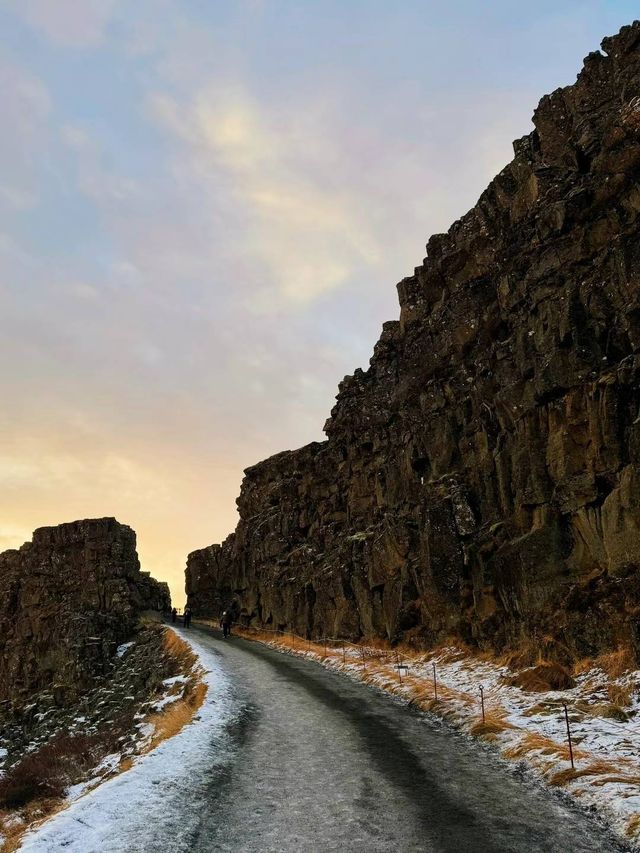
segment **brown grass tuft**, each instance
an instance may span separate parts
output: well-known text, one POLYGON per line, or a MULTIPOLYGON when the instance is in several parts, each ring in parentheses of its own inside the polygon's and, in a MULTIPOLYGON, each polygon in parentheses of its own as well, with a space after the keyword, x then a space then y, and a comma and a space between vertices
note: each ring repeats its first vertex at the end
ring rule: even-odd
POLYGON ((607 684, 607 694, 611 703, 619 708, 624 708, 630 705, 633 699, 634 689, 633 685, 623 685, 615 683, 607 684))
POLYGON ((637 668, 637 664, 631 647, 627 646, 620 646, 615 651, 603 654, 595 658, 589 658, 579 661, 574 668, 574 673, 579 674, 595 668, 602 670, 609 678, 616 679, 637 668))
POLYGON ((505 679, 509 685, 518 687, 527 692, 545 692, 569 689, 575 686, 575 682, 567 669, 557 663, 543 661, 533 667, 517 673, 505 679))
POLYGON ((203 703, 207 692, 207 686, 201 681, 192 686, 188 685, 184 697, 166 706, 159 712, 151 715, 147 718, 147 722, 154 726, 154 733, 151 739, 148 749, 153 749, 161 742, 176 735, 181 729, 191 721, 203 703))
POLYGON ((599 760, 579 769, 575 768, 566 768, 556 773, 550 777, 549 782, 553 786, 558 787, 563 786, 576 779, 591 776, 598 776, 610 773, 616 769, 615 765, 603 760, 599 760))
POLYGON ((176 674, 179 672, 185 672, 193 668, 197 659, 195 654, 189 645, 177 634, 171 630, 165 629, 163 639, 165 650, 169 653, 176 663, 176 674))
POLYGON ((629 718, 625 711, 616 704, 612 703, 599 703, 594 705, 588 706, 588 713, 600 717, 607 719, 611 719, 622 723, 627 722, 629 718))
POLYGON ((628 837, 633 837, 640 832, 640 814, 635 814, 628 822, 626 827, 625 832, 628 837))
MULTIPOLYGON (((504 757, 511 759, 518 759, 526 757, 530 752, 539 752, 547 756, 554 756, 561 760, 569 761, 570 756, 568 746, 557 742, 547 737, 535 732, 528 732, 523 737, 518 744, 504 751, 504 757)), ((583 752, 574 748, 573 752, 575 759, 586 756, 583 752)))
POLYGON ((481 719, 475 722, 469 729, 470 733, 474 736, 488 738, 492 739, 498 734, 509 729, 513 729, 515 727, 505 719, 505 712, 501 710, 491 710, 486 712, 484 721, 481 719))

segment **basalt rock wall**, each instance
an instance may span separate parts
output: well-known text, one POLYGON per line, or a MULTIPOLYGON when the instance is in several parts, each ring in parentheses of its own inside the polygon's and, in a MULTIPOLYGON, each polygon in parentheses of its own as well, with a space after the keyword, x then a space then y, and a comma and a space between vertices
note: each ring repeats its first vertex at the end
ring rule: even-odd
POLYGON ((118 645, 130 637, 141 611, 168 609, 170 602, 168 585, 156 581, 140 570, 134 530, 111 518, 75 522, 36 530, 31 541, 20 548, 0 553, 0 699, 19 703, 35 691, 56 686, 60 695, 80 689, 101 672, 118 645))
POLYGON ((446 233, 429 239, 426 260, 399 284, 400 319, 385 324, 368 369, 345 378, 325 430, 328 440, 276 456, 247 470, 238 502, 241 522, 226 542, 189 555, 186 590, 195 613, 213 615, 233 601, 246 620, 314 635, 403 637, 427 644, 453 635, 494 649, 530 642, 568 656, 593 654, 623 642, 637 642, 640 604, 640 27, 637 21, 589 55, 575 84, 543 98, 534 114, 535 131, 514 143, 515 158, 492 182, 475 207, 446 233))

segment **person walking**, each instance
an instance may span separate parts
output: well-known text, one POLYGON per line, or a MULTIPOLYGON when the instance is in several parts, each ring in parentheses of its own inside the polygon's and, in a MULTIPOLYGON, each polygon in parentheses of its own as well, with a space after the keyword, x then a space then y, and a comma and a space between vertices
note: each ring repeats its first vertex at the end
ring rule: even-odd
POLYGON ((171 611, 171 621, 174 625, 175 624, 177 620, 177 610, 174 606, 171 611))
POLYGON ((223 637, 225 638, 231 635, 231 627, 233 619, 232 614, 230 610, 226 610, 222 615, 221 620, 221 626, 223 630, 223 637))
POLYGON ((191 624, 192 614, 191 608, 188 604, 184 611, 184 627, 189 628, 191 624))

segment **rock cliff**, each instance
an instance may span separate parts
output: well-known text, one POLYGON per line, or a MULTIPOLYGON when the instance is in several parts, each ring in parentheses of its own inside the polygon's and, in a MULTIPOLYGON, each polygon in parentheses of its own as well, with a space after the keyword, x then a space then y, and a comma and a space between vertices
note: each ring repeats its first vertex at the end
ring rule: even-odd
POLYGON ((35 530, 32 541, 19 548, 0 554, 0 699, 17 703, 35 691, 53 686, 61 699, 83 688, 93 676, 100 673, 118 645, 130 637, 142 610, 167 608, 170 603, 168 586, 154 580, 140 570, 134 530, 110 518, 74 522, 35 530))
POLYGON ((186 591, 196 614, 214 614, 233 600, 245 619, 312 635, 377 636, 431 643, 453 635, 492 649, 529 642, 561 657, 593 654, 622 642, 639 643, 640 602, 640 22, 633 23, 588 56, 575 84, 544 97, 535 111, 533 132, 514 143, 514 159, 492 182, 473 209, 444 233, 428 240, 426 260, 398 285, 400 319, 385 323, 368 368, 344 379, 325 431, 328 440, 275 456, 247 470, 238 501, 240 522, 228 540, 188 556, 186 591))

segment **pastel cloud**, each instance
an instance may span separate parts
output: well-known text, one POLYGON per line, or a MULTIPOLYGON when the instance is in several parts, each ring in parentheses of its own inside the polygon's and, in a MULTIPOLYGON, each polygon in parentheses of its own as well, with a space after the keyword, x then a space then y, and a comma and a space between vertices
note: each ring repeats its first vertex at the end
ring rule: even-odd
POLYGON ((226 190, 245 221, 246 250, 254 254, 258 266, 265 268, 262 291, 252 295, 263 307, 288 302, 303 304, 345 283, 356 271, 376 263, 379 256, 377 244, 359 211, 360 205, 348 187, 331 174, 336 156, 333 117, 308 105, 306 111, 291 103, 286 110, 262 106, 246 91, 239 90, 230 96, 227 86, 222 92, 210 87, 197 95, 185 109, 165 96, 156 96, 152 101, 154 114, 187 145, 193 165, 201 180, 207 182, 214 204, 226 190))
POLYGON ((32 26, 57 45, 78 48, 87 48, 96 46, 103 40, 108 23, 120 0, 54 0, 8 0, 9 6, 32 26))
POLYGON ((87 516, 112 514, 137 529, 144 566, 169 580, 179 602, 185 553, 223 537, 234 527, 236 498, 243 468, 274 452, 319 438, 340 377, 367 362, 382 321, 398 315, 394 284, 421 260, 425 239, 464 212, 510 155, 510 140, 527 131, 537 95, 573 74, 580 58, 611 25, 587 16, 591 30, 557 29, 557 3, 520 10, 502 1, 479 14, 477 4, 404 4, 402 11, 383 3, 364 16, 358 4, 204 3, 187 0, 75 0, 8 0, 0 14, 7 36, 0 57, 0 105, 5 131, 0 139, 0 394, 0 547, 22 544, 34 527, 87 516), (530 46, 522 16, 538 22, 536 43, 530 46), (540 63, 539 44, 546 44, 549 62, 540 63))

